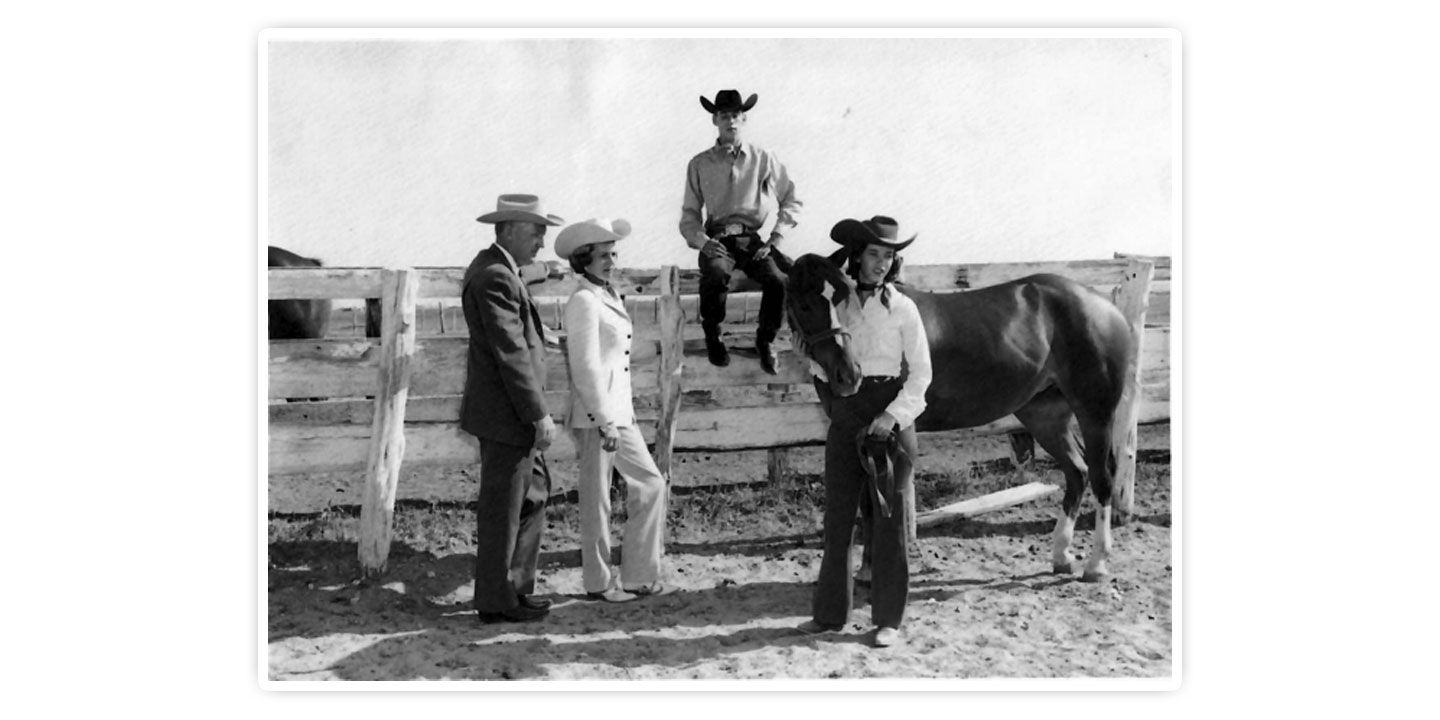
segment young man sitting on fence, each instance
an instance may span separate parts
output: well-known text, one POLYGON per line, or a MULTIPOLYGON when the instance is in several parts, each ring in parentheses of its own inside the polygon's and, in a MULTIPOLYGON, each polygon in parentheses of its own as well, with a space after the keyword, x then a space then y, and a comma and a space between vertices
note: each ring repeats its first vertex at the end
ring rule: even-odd
POLYGON ((700 312, 709 361, 718 367, 729 364, 729 353, 720 337, 720 326, 724 319, 731 272, 738 268, 762 285, 762 298, 755 346, 763 370, 776 375, 777 356, 771 345, 781 325, 786 277, 791 262, 778 248, 788 231, 795 227, 801 205, 786 167, 770 152, 741 141, 741 131, 746 122, 746 113, 758 100, 754 93, 742 103, 738 90, 721 90, 713 103, 703 96, 699 99, 718 130, 718 139, 711 147, 693 157, 688 163, 679 230, 689 246, 700 252, 700 312), (768 219, 768 203, 777 205, 777 217, 766 242, 760 242, 759 230, 768 219))

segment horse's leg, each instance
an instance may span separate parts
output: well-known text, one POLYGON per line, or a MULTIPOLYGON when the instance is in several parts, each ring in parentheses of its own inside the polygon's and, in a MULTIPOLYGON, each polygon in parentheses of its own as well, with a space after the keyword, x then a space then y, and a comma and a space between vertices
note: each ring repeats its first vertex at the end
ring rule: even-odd
POLYGON ((1050 454, 1060 466, 1066 480, 1065 493, 1052 535, 1052 570, 1058 574, 1072 574, 1078 569, 1071 548, 1075 527, 1083 497, 1087 469, 1079 427, 1066 399, 1058 390, 1051 388, 1042 392, 1014 414, 1031 433, 1036 442, 1050 454))
POLYGON ((1112 549, 1112 538, 1111 533, 1113 481, 1117 466, 1117 457, 1112 440, 1111 417, 1106 417, 1082 422, 1090 485, 1097 504, 1094 541, 1082 576, 1082 582, 1099 582, 1109 575, 1108 562, 1112 549))

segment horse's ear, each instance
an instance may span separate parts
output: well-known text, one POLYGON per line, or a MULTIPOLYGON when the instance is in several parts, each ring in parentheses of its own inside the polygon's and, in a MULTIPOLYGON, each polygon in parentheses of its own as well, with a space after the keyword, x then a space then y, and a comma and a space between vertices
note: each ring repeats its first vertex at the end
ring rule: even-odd
POLYGON ((831 262, 828 266, 829 270, 827 279, 834 289, 831 300, 832 305, 838 306, 847 300, 853 290, 852 280, 843 273, 838 265, 831 262))
POLYGON ((817 281, 812 270, 814 255, 806 254, 796 260, 787 274, 787 294, 807 294, 813 292, 817 281))

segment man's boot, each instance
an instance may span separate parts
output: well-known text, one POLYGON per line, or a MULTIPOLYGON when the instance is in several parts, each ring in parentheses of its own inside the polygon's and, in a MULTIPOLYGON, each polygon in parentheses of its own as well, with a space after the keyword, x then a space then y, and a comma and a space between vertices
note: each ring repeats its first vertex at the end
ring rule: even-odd
POLYGON ((756 348, 762 370, 771 375, 778 375, 777 366, 778 359, 776 351, 773 349, 772 342, 768 340, 757 340, 756 348))
POLYGON ((729 352, 720 338, 719 328, 704 327, 706 347, 709 361, 713 365, 720 367, 729 366, 729 352))

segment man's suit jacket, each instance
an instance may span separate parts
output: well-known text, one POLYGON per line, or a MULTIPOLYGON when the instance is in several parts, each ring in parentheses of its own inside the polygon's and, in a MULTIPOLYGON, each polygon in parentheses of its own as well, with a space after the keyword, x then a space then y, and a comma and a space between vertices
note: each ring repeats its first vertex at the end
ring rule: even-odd
POLYGON ((530 296, 517 272, 496 245, 480 251, 465 272, 462 296, 462 304, 469 331, 466 379, 461 412, 461 428, 478 437, 521 446, 533 446, 535 439, 534 423, 548 414, 544 399, 545 351, 540 320, 530 296))
POLYGON ((565 306, 564 319, 567 336, 567 357, 571 381, 570 400, 565 414, 567 427, 574 429, 595 427, 611 423, 618 427, 634 425, 634 416, 630 367, 633 326, 622 302, 602 287, 581 276, 578 280, 578 287, 565 306))

